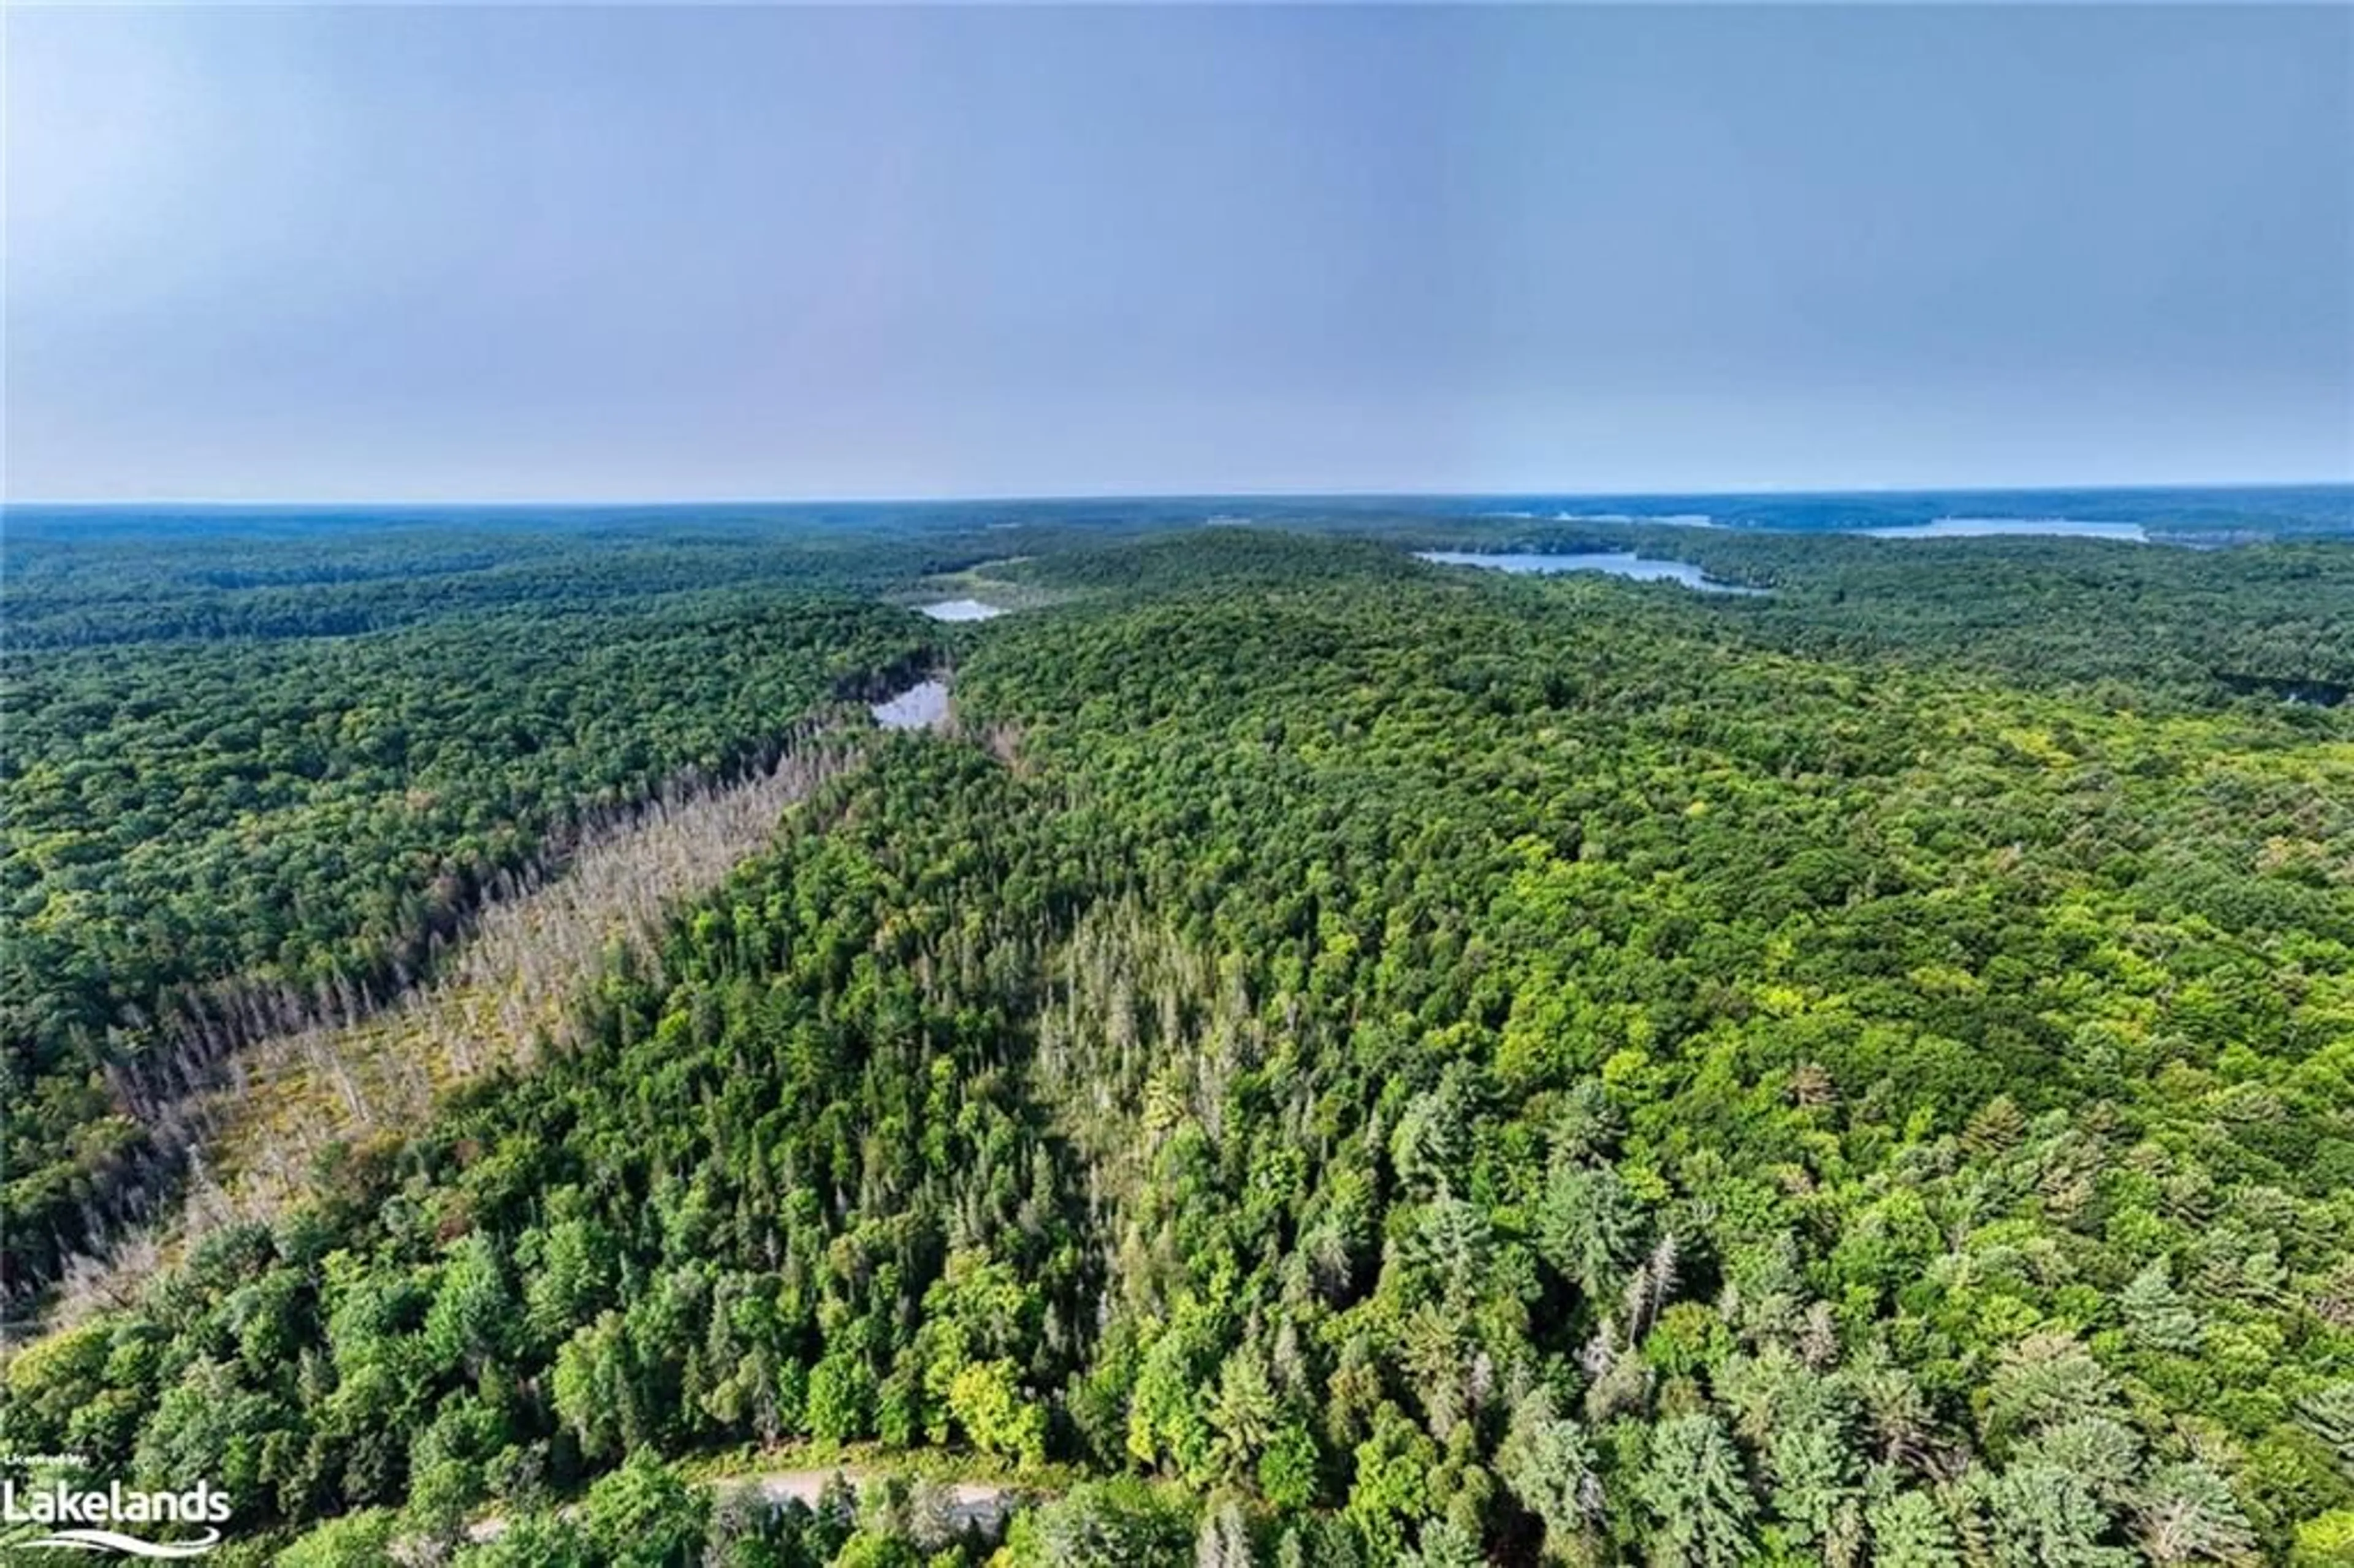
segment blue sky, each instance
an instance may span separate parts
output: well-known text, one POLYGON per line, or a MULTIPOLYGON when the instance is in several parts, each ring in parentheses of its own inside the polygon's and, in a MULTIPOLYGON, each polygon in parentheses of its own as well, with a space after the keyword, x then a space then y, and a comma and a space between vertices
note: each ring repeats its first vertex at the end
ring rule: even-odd
POLYGON ((2341 6, 1140 7, 47 9, 7 12, 6 493, 20 498, 618 499, 1304 491, 1690 490, 2354 479, 2354 11, 2341 6))

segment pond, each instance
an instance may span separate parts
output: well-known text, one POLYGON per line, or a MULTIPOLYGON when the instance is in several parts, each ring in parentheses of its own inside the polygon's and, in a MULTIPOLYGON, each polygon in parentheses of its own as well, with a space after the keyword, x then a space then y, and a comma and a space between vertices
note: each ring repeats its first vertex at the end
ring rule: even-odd
POLYGON ((1005 609, 969 598, 939 601, 918 606, 919 612, 936 620, 947 622, 970 622, 989 620, 1006 613, 1005 609))
POLYGON ((1947 517, 1923 524, 1872 527, 1859 531, 1871 537, 1895 539, 1920 539, 2018 536, 2063 536, 2098 538, 2145 544, 2149 542, 2144 524, 2133 523, 2086 522, 2062 518, 1947 517))
POLYGON ((949 710, 949 688, 944 681, 929 678, 883 702, 870 705, 870 710, 877 725, 887 730, 912 730, 937 726, 946 721, 949 710))
POLYGON ((1578 571, 1597 571, 1641 581, 1672 581, 1701 591, 1739 595, 1760 595, 1767 590, 1717 581, 1689 563, 1649 557, 1631 552, 1533 553, 1530 552, 1476 552, 1435 550, 1415 552, 1417 558, 1436 564, 1473 567, 1518 574, 1552 574, 1578 571))

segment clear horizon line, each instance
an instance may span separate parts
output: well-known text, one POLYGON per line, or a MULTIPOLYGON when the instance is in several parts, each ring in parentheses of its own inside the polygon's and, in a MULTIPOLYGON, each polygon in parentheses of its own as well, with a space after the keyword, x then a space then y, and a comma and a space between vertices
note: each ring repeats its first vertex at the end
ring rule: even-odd
POLYGON ((1770 485, 1746 488, 1376 490, 1318 489, 1246 490, 1138 490, 867 495, 779 495, 644 496, 609 498, 577 496, 499 497, 398 496, 364 498, 170 496, 130 498, 69 496, 0 498, 0 512, 11 507, 109 509, 175 506, 221 508, 518 507, 644 507, 1007 504, 1032 503, 1220 501, 1412 501, 1537 498, 1605 500, 1750 498, 1763 496, 1901 496, 1955 494, 2014 494, 2066 492, 2232 491, 2354 488, 2354 477, 2295 479, 1968 483, 1843 486, 1770 485))

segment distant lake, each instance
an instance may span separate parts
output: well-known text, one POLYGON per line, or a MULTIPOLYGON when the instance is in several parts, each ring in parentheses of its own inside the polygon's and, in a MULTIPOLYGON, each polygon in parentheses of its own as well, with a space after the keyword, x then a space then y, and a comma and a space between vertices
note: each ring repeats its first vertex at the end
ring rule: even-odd
POLYGON ((935 726, 945 721, 949 708, 949 689, 945 682, 929 678, 884 702, 869 705, 875 722, 885 730, 911 730, 935 726))
POLYGON ((1579 571, 1597 571, 1641 581, 1672 581, 1701 591, 1755 596, 1767 591, 1718 581, 1689 563, 1648 557, 1630 552, 1540 553, 1419 551, 1416 557, 1437 564, 1474 567, 1518 574, 1553 574, 1579 571))
MULTIPOLYGON (((1710 515, 1699 513, 1640 514, 1619 512, 1584 512, 1554 511, 1549 519, 1555 522, 1705 527, 1719 526, 1710 515)), ((1541 514, 1532 511, 1495 511, 1481 514, 1490 518, 1512 520, 1534 520, 1541 514)))
POLYGON ((1697 513, 1651 514, 1556 512, 1553 515, 1554 521, 1712 528, 1719 526, 1709 514, 1697 513))
POLYGON ((921 613, 936 620, 947 622, 969 622, 991 620, 1006 613, 1002 608, 968 598, 936 602, 917 607, 921 613))
POLYGON ((2101 538, 2137 543, 2149 543, 2144 524, 2133 523, 2083 522, 2062 518, 1948 517, 1924 524, 1866 528, 1859 531, 1872 537, 1900 539, 2009 536, 2067 536, 2101 538))

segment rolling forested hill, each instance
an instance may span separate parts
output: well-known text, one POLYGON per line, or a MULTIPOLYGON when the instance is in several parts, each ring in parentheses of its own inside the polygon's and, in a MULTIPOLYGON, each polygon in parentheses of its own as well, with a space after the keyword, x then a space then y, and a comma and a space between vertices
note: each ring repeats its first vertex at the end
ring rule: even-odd
MULTIPOLYGON (((331 1150, 303 1202, 207 1234, 124 1306, 25 1343, 7 1365, 0 1452, 83 1455, 104 1475, 211 1478, 238 1499, 228 1561, 726 1563, 2342 1563, 2354 1549, 2354 546, 2310 542, 2198 553, 2066 540, 1914 544, 1602 530, 1775 592, 1723 598, 1595 576, 1531 580, 1416 564, 1400 543, 1570 543, 1561 528, 1352 514, 1295 532, 934 524, 885 540, 715 541, 730 580, 696 588, 646 559, 646 587, 502 599, 482 578, 615 582, 640 545, 481 536, 434 544, 469 587, 327 627, 304 618, 373 600, 349 573, 290 591, 258 542, 235 584, 54 605, 11 660, 8 1269, 29 1309, 69 1253, 154 1215, 170 1167, 136 1161, 141 1053, 172 1049, 156 1001, 212 987, 395 986, 500 866, 525 864, 581 812, 642 798, 683 768, 725 771, 829 703, 953 662, 952 730, 890 738, 785 814, 774 844, 673 922, 655 962, 614 953, 575 1044, 462 1088, 421 1125, 331 1150), (928 1490, 807 1513, 715 1508, 695 1476, 840 1453, 1001 1479, 1031 1496, 1000 1545, 952 1536, 928 1490), (875 600, 976 564, 1053 607, 945 630, 875 600)), ((226 1022, 185 1074, 240 1047, 226 1022)))

